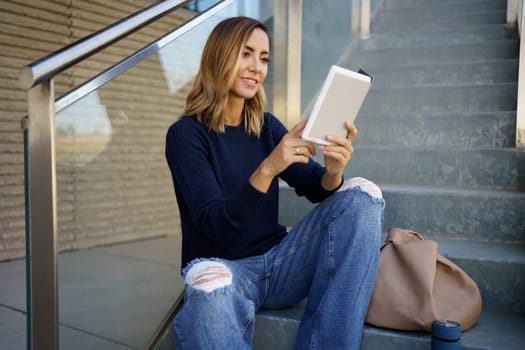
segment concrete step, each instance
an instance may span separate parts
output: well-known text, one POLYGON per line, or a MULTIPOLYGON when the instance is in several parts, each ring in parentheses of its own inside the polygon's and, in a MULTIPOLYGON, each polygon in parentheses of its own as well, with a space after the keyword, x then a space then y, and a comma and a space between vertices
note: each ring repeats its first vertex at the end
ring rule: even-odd
POLYGON ((471 14, 474 12, 485 12, 497 10, 506 10, 506 4, 504 1, 484 0, 471 0, 467 1, 439 1, 430 2, 420 1, 402 6, 397 6, 389 9, 388 4, 393 1, 385 1, 382 10, 374 17, 374 21, 389 20, 395 19, 400 20, 408 20, 419 17, 423 17, 431 19, 438 17, 454 16, 460 14, 471 14), (450 10, 453 5, 453 11, 450 10))
MULTIPOLYGON (((381 10, 388 9, 398 9, 398 10, 414 8, 425 8, 429 6, 433 6, 446 5, 455 9, 459 5, 470 4, 474 2, 478 2, 479 0, 419 0, 387 0, 382 2, 380 6, 381 10)), ((507 0, 495 0, 490 1, 500 8, 505 8, 507 0)))
POLYGON ((372 33, 370 39, 360 41, 356 49, 368 49, 406 47, 428 46, 429 43, 436 45, 467 44, 478 43, 486 41, 513 39, 517 39, 517 31, 514 29, 506 29, 502 23, 466 27, 460 31, 455 28, 444 27, 438 30, 428 31, 420 30, 401 34, 398 32, 376 33, 372 33))
POLYGON ((479 12, 474 8, 469 12, 461 13, 449 12, 452 14, 445 16, 400 16, 397 12, 389 16, 388 11, 381 11, 381 15, 376 16, 371 24, 371 32, 392 32, 411 31, 439 29, 443 27, 456 27, 460 28, 466 26, 488 24, 501 24, 506 23, 506 10, 500 10, 479 12))
MULTIPOLYGON (((367 66, 367 72, 374 77, 374 88, 386 88, 412 86, 410 87, 429 86, 472 85, 481 85, 501 83, 511 83, 517 81, 518 65, 517 59, 504 59, 500 60, 491 60, 487 61, 431 64, 397 65, 367 66)), ((351 64, 350 69, 357 71, 360 67, 351 64)))
POLYGON ((368 66, 387 65, 414 64, 419 64, 424 63, 428 64, 450 62, 467 62, 485 61, 495 59, 515 59, 518 55, 518 41, 511 39, 506 40, 496 40, 479 43, 456 45, 448 45, 434 46, 429 42, 428 46, 415 48, 393 48, 362 50, 352 50, 348 58, 341 63, 350 66, 358 66, 366 70, 368 66))
MULTIPOLYGON (((519 190, 525 191, 525 152, 521 152, 513 148, 473 148, 384 146, 356 146, 350 162, 345 171, 345 177, 359 176, 371 179, 378 183, 403 184, 409 183, 418 186, 434 186, 471 189, 496 189, 519 190)), ((407 134, 413 134, 418 132, 407 127, 407 134)))
POLYGON ((355 146, 368 145, 427 147, 437 147, 441 146, 454 147, 515 147, 516 111, 496 112, 476 112, 464 113, 460 112, 410 113, 405 112, 393 113, 360 113, 355 123, 360 133, 354 141, 355 146))
POLYGON ((413 113, 434 112, 475 112, 498 111, 512 111, 516 109, 517 101, 517 83, 497 83, 499 84, 475 85, 435 86, 425 87, 387 88, 380 88, 372 87, 361 109, 362 113, 383 112, 409 112, 413 113))
MULTIPOLYGON (((483 312, 477 324, 470 330, 463 333, 461 342, 463 350, 514 350, 521 349, 525 343, 525 318, 497 313, 483 312)), ((257 315, 253 350, 289 350, 294 349, 295 339, 304 307, 304 302, 291 308, 282 310, 262 310, 257 315)), ((388 330, 365 325, 360 350, 375 350, 379 349, 398 350, 430 350, 430 334, 421 332, 408 332, 388 330)))
POLYGON ((385 211, 385 227, 400 226, 426 232, 436 238, 452 238, 457 239, 508 242, 525 242, 525 193, 521 192, 496 190, 468 190, 443 188, 389 185, 381 185, 387 204, 385 211))
POLYGON ((521 278, 509 278, 509 276, 525 276, 525 244, 507 244, 491 242, 464 241, 452 240, 443 240, 437 239, 439 254, 448 258, 459 266, 478 284, 483 300, 483 310, 493 312, 525 316, 525 280, 521 278))
MULTIPOLYGON (((382 189, 386 204, 384 222, 386 228, 393 226, 403 227, 426 233, 432 239, 444 238, 449 239, 472 240, 513 243, 525 243, 525 192, 498 190, 470 190, 451 188, 427 186, 401 185, 384 184, 378 183, 382 189)), ((292 226, 314 206, 305 199, 297 197, 294 190, 283 184, 280 193, 280 203, 279 220, 283 225, 292 226)))

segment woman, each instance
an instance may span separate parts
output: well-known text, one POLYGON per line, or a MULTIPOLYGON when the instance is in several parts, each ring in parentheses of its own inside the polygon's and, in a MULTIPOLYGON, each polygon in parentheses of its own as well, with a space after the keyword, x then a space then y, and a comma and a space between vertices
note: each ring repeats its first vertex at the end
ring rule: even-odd
POLYGON ((263 113, 264 95, 262 84, 267 74, 270 55, 270 40, 266 27, 258 21, 244 17, 234 17, 223 21, 216 26, 207 40, 194 86, 187 98, 185 115, 168 129, 166 141, 166 156, 171 171, 180 212, 182 231, 182 262, 185 285, 184 306, 172 323, 177 349, 250 349, 254 330, 255 313, 260 308, 284 308, 309 297, 297 337, 296 349, 358 349, 368 304, 377 270, 384 203, 379 188, 368 180, 356 178, 343 182, 343 171, 353 151, 351 143, 357 132, 355 125, 347 124, 348 136, 344 138, 327 136, 335 145, 319 147, 324 157, 324 167, 312 159, 315 148, 299 136, 306 123, 302 121, 289 132, 271 113, 263 113), (300 195, 320 203, 288 232, 278 222, 278 179, 282 179, 300 195))

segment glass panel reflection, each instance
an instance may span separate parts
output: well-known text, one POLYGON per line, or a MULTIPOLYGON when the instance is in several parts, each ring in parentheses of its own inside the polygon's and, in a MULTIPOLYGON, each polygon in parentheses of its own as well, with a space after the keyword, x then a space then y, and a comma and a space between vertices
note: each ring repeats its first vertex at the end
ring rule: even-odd
POLYGON ((98 156, 108 145, 111 139, 112 128, 105 108, 100 102, 97 92, 95 91, 57 115, 55 119, 56 136, 57 149, 61 151, 57 153, 59 163, 80 166, 84 165, 98 156))

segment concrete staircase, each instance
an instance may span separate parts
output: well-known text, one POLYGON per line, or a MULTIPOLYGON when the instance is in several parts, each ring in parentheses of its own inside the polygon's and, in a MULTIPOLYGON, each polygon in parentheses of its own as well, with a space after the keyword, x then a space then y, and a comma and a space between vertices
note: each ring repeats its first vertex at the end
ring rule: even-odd
MULTIPOLYGON (((516 111, 518 39, 514 29, 506 29, 506 0, 384 0, 372 20, 372 38, 355 44, 343 65, 354 69, 363 68, 375 77, 372 90, 356 122, 360 134, 355 142, 355 152, 348 168, 347 177, 360 176, 368 178, 381 185, 387 204, 385 211, 385 231, 391 226, 410 228, 438 242, 440 253, 455 261, 477 282, 483 297, 483 311, 481 319, 473 329, 463 334, 463 349, 525 349, 525 153, 514 149, 516 111)), ((291 350, 304 305, 300 304, 290 309, 275 311, 263 310, 258 313, 254 349, 291 350)), ((361 349, 430 349, 430 334, 389 331, 366 326, 361 349)), ((281 198, 281 222, 291 226, 312 206, 304 200, 297 198, 292 190, 283 186, 281 198)))

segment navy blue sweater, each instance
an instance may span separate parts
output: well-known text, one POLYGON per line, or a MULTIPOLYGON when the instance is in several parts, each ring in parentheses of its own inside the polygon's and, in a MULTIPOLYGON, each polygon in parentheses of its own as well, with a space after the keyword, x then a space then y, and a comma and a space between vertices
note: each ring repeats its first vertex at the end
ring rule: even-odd
MULTIPOLYGON (((276 177, 266 193, 260 192, 249 183, 249 178, 262 161, 267 157, 287 132, 283 124, 271 114, 265 113, 264 124, 260 137, 248 136, 245 132, 243 123, 237 127, 226 127, 224 134, 211 131, 194 117, 186 116, 177 121, 169 128, 166 138, 166 157, 171 172, 180 213, 183 240, 182 245, 182 267, 195 258, 201 257, 219 257, 229 259, 235 259, 262 254, 280 241, 286 234, 286 228, 278 223, 279 185, 276 177)), ((319 202, 332 193, 321 188, 321 177, 326 169, 312 159, 306 164, 293 164, 278 176, 293 187, 298 195, 303 195, 313 202, 319 202)))

